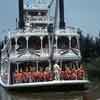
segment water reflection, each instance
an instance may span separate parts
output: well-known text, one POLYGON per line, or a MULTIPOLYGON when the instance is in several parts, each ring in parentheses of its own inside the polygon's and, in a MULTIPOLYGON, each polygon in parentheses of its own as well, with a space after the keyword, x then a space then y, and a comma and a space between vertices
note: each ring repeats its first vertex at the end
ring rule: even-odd
POLYGON ((92 99, 92 94, 91 93, 80 91, 82 92, 77 91, 79 92, 41 92, 37 93, 39 92, 35 93, 36 92, 32 93, 34 92, 26 93, 28 92, 20 93, 22 92, 18 93, 19 92, 15 93, 17 92, 11 92, 13 93, 5 91, 4 89, 0 87, 0 100, 98 100, 93 98, 92 99))

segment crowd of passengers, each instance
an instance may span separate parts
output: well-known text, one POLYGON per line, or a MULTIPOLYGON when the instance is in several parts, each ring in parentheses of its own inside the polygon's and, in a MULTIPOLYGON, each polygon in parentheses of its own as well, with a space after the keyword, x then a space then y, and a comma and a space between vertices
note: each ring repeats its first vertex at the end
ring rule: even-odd
MULTIPOLYGON (((31 67, 31 65, 28 69, 27 67, 25 71, 24 72, 21 68, 20 71, 15 70, 17 71, 14 73, 14 83, 26 83, 37 82, 50 81, 55 80, 55 74, 54 70, 50 70, 47 66, 44 71, 41 67, 39 71, 36 71, 36 69, 31 67)), ((64 71, 63 69, 59 69, 58 74, 59 72, 60 80, 81 80, 85 79, 86 73, 85 72, 85 68, 84 70, 83 66, 81 66, 77 68, 75 67, 71 68, 67 67, 64 68, 64 71)))

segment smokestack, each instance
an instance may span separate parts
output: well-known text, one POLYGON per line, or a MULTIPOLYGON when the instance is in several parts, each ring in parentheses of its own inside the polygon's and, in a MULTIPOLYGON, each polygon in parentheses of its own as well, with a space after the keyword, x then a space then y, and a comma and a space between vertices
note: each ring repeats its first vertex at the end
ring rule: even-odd
POLYGON ((19 0, 19 28, 22 29, 24 28, 24 17, 23 13, 24 9, 23 7, 24 3, 23 5, 23 0, 19 0))
POLYGON ((59 11, 60 17, 59 28, 61 29, 65 29, 65 25, 64 16, 64 0, 59 0, 59 11))

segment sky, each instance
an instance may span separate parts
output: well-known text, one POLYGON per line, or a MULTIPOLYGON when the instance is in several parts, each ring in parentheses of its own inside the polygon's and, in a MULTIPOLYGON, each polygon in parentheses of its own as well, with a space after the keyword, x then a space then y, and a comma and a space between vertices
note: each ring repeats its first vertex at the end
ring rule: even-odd
MULTIPOLYGON (((64 0, 65 8, 65 16, 66 26, 69 25, 67 26, 72 26, 80 28, 84 33, 85 36, 89 32, 91 36, 98 36, 98 34, 100 30, 100 0, 64 0)), ((14 30, 16 25, 16 17, 18 17, 18 0, 0 0, 0 39, 1 39, 6 35, 8 30, 11 29, 9 30, 14 30)))

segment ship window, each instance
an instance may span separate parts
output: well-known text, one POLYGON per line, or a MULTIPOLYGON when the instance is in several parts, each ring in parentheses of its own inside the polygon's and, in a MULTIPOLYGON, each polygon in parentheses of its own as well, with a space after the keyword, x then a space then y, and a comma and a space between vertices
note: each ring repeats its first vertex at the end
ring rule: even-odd
POLYGON ((46 16, 47 14, 47 12, 41 12, 42 17, 43 16, 46 16))
POLYGON ((71 40, 71 47, 73 48, 77 48, 77 41, 76 37, 73 37, 71 40))
POLYGON ((40 50, 39 49, 41 48, 41 44, 40 37, 35 36, 31 36, 29 39, 28 44, 30 49, 40 50))
POLYGON ((26 47, 26 43, 27 45, 26 40, 24 37, 19 37, 19 38, 17 42, 18 46, 18 49, 25 49, 26 47))
POLYGON ((69 41, 68 37, 62 36, 58 38, 58 48, 61 49, 68 49, 69 47, 69 41))

